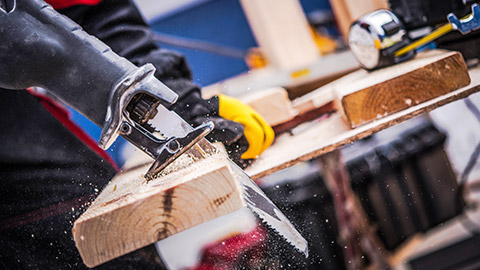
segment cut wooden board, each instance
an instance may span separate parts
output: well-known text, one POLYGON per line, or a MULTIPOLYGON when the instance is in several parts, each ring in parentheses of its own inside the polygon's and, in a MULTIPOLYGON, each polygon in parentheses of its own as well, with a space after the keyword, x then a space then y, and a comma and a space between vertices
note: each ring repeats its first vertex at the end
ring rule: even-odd
POLYGON ((87 266, 92 267, 138 249, 174 234, 215 218, 235 211, 245 206, 240 188, 229 166, 229 162, 223 154, 214 154, 197 162, 194 156, 183 154, 172 167, 181 169, 173 171, 168 166, 164 175, 147 183, 143 176, 150 164, 141 166, 119 173, 107 186, 89 208, 75 223, 73 229, 74 240, 84 262, 87 266))
POLYGON ((292 119, 297 114, 292 105, 291 101, 289 100, 287 91, 283 88, 279 87, 262 90, 252 94, 241 98, 243 102, 244 102, 258 112, 265 120, 269 125, 273 126, 281 124, 286 122, 292 119))
POLYGON ((434 50, 420 54, 410 61, 372 72, 361 70, 347 76, 335 84, 335 90, 342 110, 350 127, 354 128, 380 118, 443 95, 468 85, 470 81, 468 70, 462 56, 459 52, 451 52, 440 50, 434 50))
POLYGON ((246 171, 252 179, 257 179, 294 165, 303 161, 306 161, 330 152, 343 146, 366 137, 374 133, 407 120, 418 115, 426 113, 434 109, 454 101, 467 97, 472 94, 480 91, 480 67, 469 72, 472 79, 470 85, 398 112, 354 129, 350 129, 345 123, 341 114, 337 112, 328 118, 321 121, 313 121, 299 126, 293 130, 293 134, 284 134, 277 137, 275 144, 266 150, 246 171))

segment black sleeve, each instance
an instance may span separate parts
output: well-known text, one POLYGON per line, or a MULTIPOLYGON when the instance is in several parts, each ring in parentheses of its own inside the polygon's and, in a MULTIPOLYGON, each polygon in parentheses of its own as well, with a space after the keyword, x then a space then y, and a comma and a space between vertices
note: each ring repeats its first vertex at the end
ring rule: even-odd
POLYGON ((78 23, 88 33, 95 36, 111 47, 114 52, 126 58, 137 66, 141 66, 147 63, 151 63, 155 66, 156 70, 155 76, 173 90, 179 94, 180 99, 193 91, 199 91, 199 87, 191 82, 192 75, 189 67, 183 55, 172 51, 160 48, 153 39, 153 33, 149 26, 147 25, 134 4, 131 0, 104 0, 95 6, 75 6, 59 10, 58 11, 78 23))

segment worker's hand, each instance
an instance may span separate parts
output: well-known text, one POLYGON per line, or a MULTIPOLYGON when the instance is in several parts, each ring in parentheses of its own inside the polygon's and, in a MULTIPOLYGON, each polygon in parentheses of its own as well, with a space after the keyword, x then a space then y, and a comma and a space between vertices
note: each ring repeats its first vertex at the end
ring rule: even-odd
MULTIPOLYGON (((272 143, 274 135, 273 131, 258 114, 246 105, 235 99, 224 96, 219 97, 215 96, 207 100, 202 99, 200 93, 199 89, 190 89, 187 94, 185 90, 177 102, 171 108, 193 126, 197 126, 208 121, 214 122, 215 128, 206 138, 212 142, 222 142, 225 146, 230 158, 243 167, 247 166, 249 160, 255 158, 259 155, 272 143)), ((175 91, 181 85, 183 89, 187 85, 169 82, 167 85, 175 91)))
POLYGON ((244 133, 249 145, 248 150, 240 156, 243 159, 254 159, 256 158, 271 145, 274 139, 274 131, 258 113, 253 109, 239 100, 225 95, 219 95, 219 115, 224 118, 242 124, 244 128, 244 133))

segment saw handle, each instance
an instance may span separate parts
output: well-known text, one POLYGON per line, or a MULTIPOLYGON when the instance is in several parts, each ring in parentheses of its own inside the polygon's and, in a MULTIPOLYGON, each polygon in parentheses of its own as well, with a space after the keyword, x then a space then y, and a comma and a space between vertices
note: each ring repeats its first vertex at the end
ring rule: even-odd
POLYGON ((2 36, 0 40, 0 87, 11 89, 24 89, 29 87, 36 86, 44 88, 68 104, 98 125, 102 127, 105 120, 111 91, 115 84, 128 74, 133 72, 136 68, 132 63, 117 55, 107 46, 96 38, 87 34, 74 22, 54 10, 51 6, 40 0, 6 0, 6 9, 0 9, 0 32, 2 36))
MULTIPOLYGON (((11 89, 23 89, 34 86, 44 88, 102 128, 99 144, 101 148, 106 149, 111 145, 118 135, 122 121, 136 121, 128 118, 136 112, 137 121, 141 124, 154 116, 158 103, 167 106, 175 102, 179 96, 154 77, 155 69, 153 65, 147 64, 141 67, 137 67, 126 59, 119 56, 97 38, 88 34, 75 22, 57 12, 48 4, 40 0, 0 0, 3 4, 0 8, 0 87, 11 89), (136 102, 142 106, 127 106, 140 94, 144 102, 136 102)), ((141 148, 141 142, 135 142, 136 146, 141 148)))

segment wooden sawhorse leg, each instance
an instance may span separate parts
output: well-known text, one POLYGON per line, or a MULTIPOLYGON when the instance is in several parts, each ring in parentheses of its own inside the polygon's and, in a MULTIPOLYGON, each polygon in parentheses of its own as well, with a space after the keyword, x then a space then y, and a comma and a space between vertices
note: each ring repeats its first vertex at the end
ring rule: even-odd
POLYGON ((322 165, 324 179, 329 190, 332 196, 339 230, 340 242, 342 243, 347 269, 360 269, 364 268, 362 254, 366 254, 376 269, 389 269, 390 267, 386 258, 386 250, 371 226, 369 225, 367 217, 364 212, 350 185, 348 174, 342 159, 341 150, 335 150, 318 158, 322 165))

